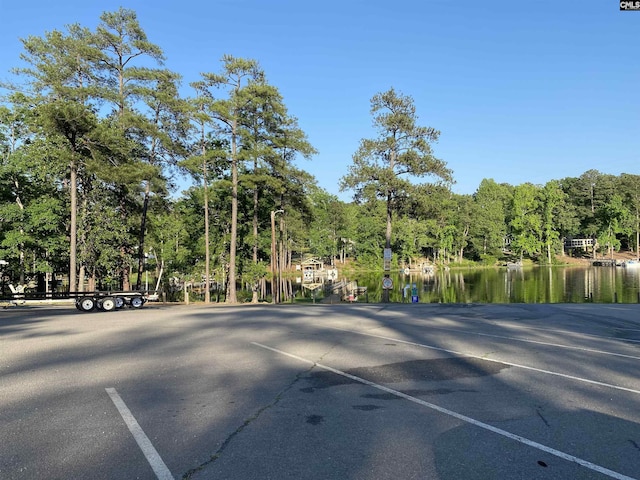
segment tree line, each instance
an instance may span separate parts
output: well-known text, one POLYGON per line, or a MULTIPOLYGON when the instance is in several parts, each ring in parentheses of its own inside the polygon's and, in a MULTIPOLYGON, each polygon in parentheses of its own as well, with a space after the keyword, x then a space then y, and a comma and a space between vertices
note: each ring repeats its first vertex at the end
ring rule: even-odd
POLYGON ((70 291, 105 288, 141 289, 145 272, 153 267, 156 276, 201 279, 207 303, 210 299, 211 281, 224 290, 226 302, 238 302, 238 287, 255 301, 268 295, 282 301, 290 293, 275 273, 290 269, 296 257, 309 253, 336 263, 350 258, 359 264, 381 269, 384 248, 394 251, 394 263, 411 263, 425 256, 437 262, 494 262, 506 252, 550 264, 561 251, 565 237, 589 237, 607 252, 624 247, 637 250, 640 176, 628 174, 613 176, 591 170, 578 177, 551 181, 542 186, 530 184, 512 186, 484 178, 473 195, 452 194, 453 172, 431 151, 441 132, 419 124, 413 99, 392 89, 372 96, 371 112, 378 137, 363 139, 340 183, 343 190, 354 191, 353 202, 345 202, 319 187, 312 175, 296 166, 297 158, 311 159, 316 152, 275 86, 271 85, 257 61, 225 55, 217 68, 189 84, 191 95, 182 94, 182 76, 165 68, 162 48, 149 41, 133 10, 122 9, 104 13, 94 31, 76 24, 23 40, 22 60, 0 106, 0 256, 4 278, 23 283, 30 279, 47 291, 56 277, 63 277, 70 291), (178 197, 173 195, 178 178, 192 178, 191 187, 178 197), (264 279, 273 280, 268 292, 264 279))

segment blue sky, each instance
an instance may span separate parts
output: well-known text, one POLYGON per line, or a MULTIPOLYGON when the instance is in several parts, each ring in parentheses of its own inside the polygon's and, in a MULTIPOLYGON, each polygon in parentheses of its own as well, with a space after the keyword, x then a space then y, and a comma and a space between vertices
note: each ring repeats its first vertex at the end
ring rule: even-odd
POLYGON ((618 0, 561 1, 557 0, 415 0, 325 0, 317 2, 294 0, 121 1, 59 0, 55 2, 0 0, 3 23, 0 33, 0 78, 7 79, 9 69, 18 65, 21 46, 19 39, 77 23, 94 28, 102 12, 116 10, 121 6, 134 10, 149 39, 165 50, 167 67, 184 75, 185 94, 190 94, 188 83, 198 79, 201 72, 218 72, 223 53, 258 60, 270 82, 281 90, 287 106, 320 154, 298 165, 316 176, 320 186, 348 201, 350 194, 338 192, 338 181, 347 171, 360 139, 375 137, 369 110, 371 96, 391 88, 414 98, 420 124, 441 130, 440 141, 434 145, 434 153, 454 171, 454 193, 473 194, 484 177, 516 185, 529 181, 540 185, 552 179, 578 176, 590 168, 609 174, 640 173, 640 65, 637 52, 640 29, 640 12, 620 12, 618 0))

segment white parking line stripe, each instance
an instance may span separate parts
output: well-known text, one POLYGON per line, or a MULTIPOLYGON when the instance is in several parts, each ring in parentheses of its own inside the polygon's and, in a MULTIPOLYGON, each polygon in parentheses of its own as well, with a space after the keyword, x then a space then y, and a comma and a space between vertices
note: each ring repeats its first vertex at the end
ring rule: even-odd
POLYGON ((154 472, 159 480, 174 480, 174 478, 156 450, 126 405, 117 392, 115 388, 106 388, 105 390, 110 397, 137 443, 142 451, 154 472))
MULTIPOLYGON (((507 336, 469 331, 463 331, 441 327, 431 326, 428 328, 432 329, 468 335, 473 335, 518 341, 520 342, 536 344, 555 347, 559 348, 575 350, 605 355, 614 356, 637 360, 640 360, 640 357, 631 355, 594 349, 583 347, 539 341, 507 336)), ((597 337, 600 338, 607 338, 605 337, 597 337)))
POLYGON ((377 338, 420 347, 466 357, 479 359, 487 361, 524 369, 586 383, 629 392, 636 394, 640 394, 640 390, 637 390, 625 387, 583 378, 552 371, 514 363, 490 358, 485 356, 479 356, 456 351, 443 348, 395 338, 380 335, 328 326, 324 327, 349 333, 377 338))
POLYGON ((401 392, 333 368, 299 356, 265 345, 255 342, 251 342, 251 344, 300 361, 311 364, 323 369, 391 394, 404 399, 458 419, 462 421, 492 432, 528 446, 535 448, 560 458, 577 464, 617 480, 638 480, 590 462, 552 448, 526 438, 492 426, 458 413, 401 392))
MULTIPOLYGON (((582 336, 591 337, 604 340, 617 341, 624 343, 640 343, 640 340, 635 340, 631 339, 594 334, 553 328, 543 327, 536 327, 530 326, 499 323, 494 323, 494 325, 506 328, 526 331, 529 330, 538 330, 546 332, 557 333, 565 335, 572 335, 576 334, 582 336)), ((625 330, 640 331, 637 329, 632 329, 615 327, 615 330, 625 330)))

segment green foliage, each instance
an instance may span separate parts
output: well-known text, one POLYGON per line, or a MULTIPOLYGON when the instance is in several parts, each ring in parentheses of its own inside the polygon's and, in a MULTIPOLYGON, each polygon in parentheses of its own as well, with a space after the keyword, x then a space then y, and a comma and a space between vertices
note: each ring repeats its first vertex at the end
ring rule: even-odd
POLYGON ((356 201, 371 200, 378 198, 392 203, 413 191, 410 179, 433 175, 445 181, 451 180, 451 173, 446 167, 444 162, 433 156, 431 144, 439 139, 440 132, 430 127, 418 127, 414 103, 411 97, 397 94, 393 88, 386 92, 377 94, 371 99, 371 110, 374 126, 379 132, 377 139, 362 139, 358 150, 353 156, 353 163, 349 168, 349 172, 341 180, 341 190, 354 189, 356 201))
POLYGON ((95 30, 76 25, 23 40, 22 67, 14 70, 18 81, 0 107, 0 257, 10 263, 12 274, 23 279, 48 272, 75 274, 81 268, 98 280, 113 278, 124 284, 133 265, 140 271, 144 255, 153 252, 153 266, 171 276, 204 275, 206 259, 211 262, 211 274, 218 282, 234 284, 237 271, 246 284, 256 285, 266 274, 272 257, 270 213, 283 209, 276 222, 276 239, 286 267, 294 256, 312 254, 334 263, 353 261, 380 270, 384 246, 392 246, 394 266, 427 257, 434 261, 462 263, 472 259, 492 266, 507 252, 552 263, 565 237, 594 237, 607 252, 626 247, 638 248, 640 227, 640 176, 626 173, 617 177, 590 170, 578 177, 550 181, 545 185, 506 185, 484 178, 473 195, 455 195, 448 189, 453 174, 431 149, 441 132, 419 124, 413 99, 392 89, 372 96, 371 107, 375 138, 362 139, 340 184, 342 190, 354 190, 354 202, 348 203, 316 186, 315 179, 295 163, 300 158, 309 159, 316 153, 276 87, 268 83, 258 61, 225 55, 217 73, 206 73, 194 83, 195 99, 180 97, 180 74, 165 69, 162 48, 149 41, 134 11, 122 8, 102 15, 95 30), (186 173, 198 183, 176 198, 169 196, 176 173, 186 173))
POLYGON ((242 274, 242 280, 250 285, 254 285, 267 276, 268 270, 267 264, 265 262, 261 262, 255 263, 252 262, 245 264, 242 274))
POLYGON ((479 257, 485 255, 499 256, 504 245, 507 232, 507 213, 512 195, 510 188, 503 184, 498 184, 492 179, 483 179, 474 196, 474 221, 470 228, 470 238, 475 255, 479 257))
POLYGON ((482 254, 481 256, 480 254, 480 260, 483 265, 488 266, 493 266, 497 265, 498 260, 497 257, 490 255, 486 254, 482 254))
POLYGON ((308 251, 322 258, 332 258, 334 259, 340 255, 340 251, 343 247, 349 236, 347 229, 347 222, 344 203, 340 201, 337 197, 319 189, 315 188, 309 195, 312 216, 313 220, 308 226, 307 234, 308 242, 308 251))
POLYGON ((542 223, 541 225, 543 237, 542 239, 547 251, 547 263, 552 264, 554 247, 558 247, 562 226, 562 222, 557 220, 561 219, 561 214, 566 208, 566 195, 560 188, 559 182, 555 181, 549 181, 543 188, 540 193, 541 199, 541 210, 540 214, 542 223))
MULTIPOLYGON (((385 202, 386 227, 384 248, 392 248, 392 216, 401 210, 403 203, 408 203, 411 196, 422 196, 422 192, 427 186, 415 186, 411 180, 429 176, 433 176, 444 182, 451 182, 451 173, 444 162, 433 155, 431 144, 439 139, 440 132, 431 127, 418 126, 414 102, 411 97, 397 94, 393 88, 385 92, 377 94, 371 99, 371 111, 374 126, 378 132, 378 138, 361 140, 359 148, 353 156, 353 163, 340 183, 341 190, 354 189, 356 202, 372 203, 381 200, 385 202)), ((416 242, 410 239, 405 238, 395 241, 402 257, 413 256, 417 250, 416 242)), ((376 254, 370 251, 367 253, 374 259, 376 254)))
POLYGON ((510 222, 512 239, 511 244, 511 249, 522 259, 525 254, 530 256, 539 254, 541 252, 542 238, 542 218, 540 211, 539 188, 530 183, 526 183, 516 187, 512 198, 511 213, 512 218, 510 222))
POLYGON ((628 223, 627 227, 629 232, 632 232, 628 240, 628 244, 632 246, 637 252, 640 244, 640 175, 635 175, 623 173, 619 179, 619 191, 629 209, 628 223))
POLYGON ((630 213, 627 207, 623 203, 622 197, 616 194, 612 196, 610 200, 597 209, 595 217, 599 220, 600 228, 598 236, 598 243, 610 253, 619 250, 621 242, 618 237, 619 234, 629 234, 631 230, 629 227, 629 221, 630 213))

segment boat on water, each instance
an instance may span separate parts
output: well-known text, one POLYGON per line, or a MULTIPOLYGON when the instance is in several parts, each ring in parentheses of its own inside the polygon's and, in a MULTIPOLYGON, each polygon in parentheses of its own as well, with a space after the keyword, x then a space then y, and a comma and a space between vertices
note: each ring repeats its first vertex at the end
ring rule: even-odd
POLYGON ((640 267, 640 261, 636 260, 627 260, 623 262, 622 263, 621 265, 626 268, 636 268, 640 267))

